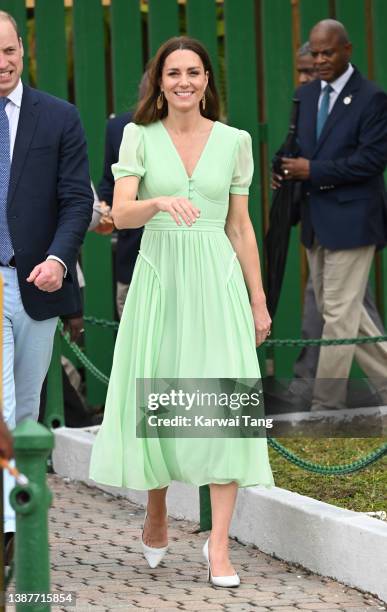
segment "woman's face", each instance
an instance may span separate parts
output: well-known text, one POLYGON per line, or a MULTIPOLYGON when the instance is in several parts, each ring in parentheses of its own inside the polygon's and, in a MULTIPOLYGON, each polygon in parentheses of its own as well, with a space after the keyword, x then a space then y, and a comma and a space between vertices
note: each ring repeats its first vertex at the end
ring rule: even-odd
POLYGON ((181 112, 186 112, 198 107, 208 83, 208 72, 205 72, 203 64, 199 55, 190 50, 176 50, 168 55, 164 64, 161 77, 160 88, 163 92, 168 104, 169 110, 174 109, 181 112))

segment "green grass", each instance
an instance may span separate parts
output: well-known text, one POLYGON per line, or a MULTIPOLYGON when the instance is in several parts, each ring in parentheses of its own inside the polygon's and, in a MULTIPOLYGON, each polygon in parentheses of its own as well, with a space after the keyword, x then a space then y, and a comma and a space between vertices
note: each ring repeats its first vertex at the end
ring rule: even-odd
MULTIPOLYGON (((361 512, 387 510, 387 455, 380 459, 369 467, 348 475, 319 475, 297 467, 284 458, 275 450, 269 447, 269 455, 276 486, 311 497, 344 508, 361 512)), ((321 439, 299 438, 278 439, 282 444, 303 458, 320 464, 329 465, 348 463, 365 455, 377 448, 386 442, 385 438, 331 438, 321 439)))

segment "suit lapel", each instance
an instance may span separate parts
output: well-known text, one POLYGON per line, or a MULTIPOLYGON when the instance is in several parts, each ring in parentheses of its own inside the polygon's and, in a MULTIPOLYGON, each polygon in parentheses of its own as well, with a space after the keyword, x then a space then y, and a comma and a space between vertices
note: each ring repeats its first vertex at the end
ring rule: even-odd
MULTIPOLYGON (((313 152, 313 156, 315 155, 322 145, 336 123, 351 110, 350 105, 343 102, 346 97, 350 98, 354 97, 355 93, 360 87, 362 78, 359 72, 355 68, 355 70, 337 98, 335 103, 325 123, 319 139, 313 152)), ((316 109, 315 121, 317 117, 317 111, 316 109)))
POLYGON ((23 93, 18 124, 15 142, 12 159, 7 202, 8 207, 11 206, 14 193, 22 171, 36 127, 39 114, 38 109, 38 98, 31 88, 23 84, 23 93))

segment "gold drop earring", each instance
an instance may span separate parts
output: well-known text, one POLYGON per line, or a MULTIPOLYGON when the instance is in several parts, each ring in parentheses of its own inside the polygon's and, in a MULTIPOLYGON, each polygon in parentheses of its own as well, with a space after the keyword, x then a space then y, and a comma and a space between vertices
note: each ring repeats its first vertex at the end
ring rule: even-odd
POLYGON ((206 97, 204 92, 201 102, 202 102, 202 108, 204 112, 206 105, 206 97))
POLYGON ((157 98, 156 102, 156 106, 158 110, 161 110, 163 106, 164 102, 164 96, 163 91, 160 91, 160 93, 157 98))

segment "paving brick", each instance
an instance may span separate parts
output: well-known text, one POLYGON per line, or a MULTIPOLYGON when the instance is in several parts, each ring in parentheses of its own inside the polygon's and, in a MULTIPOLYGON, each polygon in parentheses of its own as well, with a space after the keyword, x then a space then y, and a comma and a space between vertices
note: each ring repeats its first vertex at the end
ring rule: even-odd
MULTIPOLYGON (((307 603, 303 602, 302 605, 302 609, 307 610, 326 610, 328 606, 329 608, 333 608, 335 607, 330 604, 326 604, 328 603, 315 601, 316 602, 311 602, 307 603)), ((335 608, 339 610, 339 607, 335 608)))
POLYGON ((218 604, 214 603, 210 605, 204 601, 200 602, 201 601, 194 601, 190 602, 185 602, 184 605, 181 609, 187 610, 207 612, 207 610, 220 610, 224 609, 223 606, 218 604))
POLYGON ((295 612, 300 609, 293 606, 289 606, 288 604, 282 603, 276 603, 276 605, 275 606, 270 608, 270 610, 276 611, 274 610, 279 610, 279 612, 295 612))
POLYGON ((243 611, 250 612, 263 612, 267 610, 269 610, 269 608, 264 607, 260 607, 258 608, 254 606, 249 603, 244 604, 241 602, 237 602, 239 603, 235 603, 229 604, 224 606, 224 610, 228 611, 245 612, 243 611))

